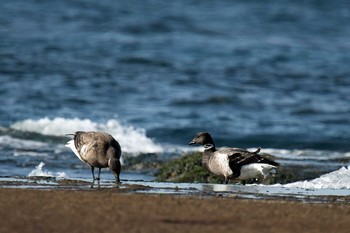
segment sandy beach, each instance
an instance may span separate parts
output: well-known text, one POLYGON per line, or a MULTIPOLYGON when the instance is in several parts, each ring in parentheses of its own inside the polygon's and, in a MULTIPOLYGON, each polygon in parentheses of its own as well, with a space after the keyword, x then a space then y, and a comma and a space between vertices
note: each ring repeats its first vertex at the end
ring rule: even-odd
POLYGON ((315 204, 278 200, 254 200, 220 197, 204 197, 198 196, 121 193, 113 189, 106 189, 86 191, 68 190, 43 190, 0 188, 0 204, 1 232, 337 232, 348 232, 350 225, 349 219, 350 213, 350 205, 333 203, 323 204, 315 204))

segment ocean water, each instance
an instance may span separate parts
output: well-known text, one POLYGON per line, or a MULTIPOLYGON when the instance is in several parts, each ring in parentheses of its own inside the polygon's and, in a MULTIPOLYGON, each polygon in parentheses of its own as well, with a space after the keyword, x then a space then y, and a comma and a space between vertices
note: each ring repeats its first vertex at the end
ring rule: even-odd
MULTIPOLYGON (((211 131, 217 145, 250 148, 262 147, 264 152, 274 154, 282 166, 302 165, 307 169, 319 169, 328 173, 348 166, 350 159, 350 4, 346 1, 184 1, 166 2, 158 0, 134 1, 72 1, 4 0, 0 12, 0 176, 27 176, 41 168, 48 174, 67 177, 90 177, 90 172, 64 145, 67 140, 63 135, 79 130, 100 130, 110 132, 120 143, 125 156, 155 154, 165 158, 176 157, 199 148, 186 146, 198 131, 211 131)), ((140 171, 128 171, 127 178, 153 179, 140 171)))

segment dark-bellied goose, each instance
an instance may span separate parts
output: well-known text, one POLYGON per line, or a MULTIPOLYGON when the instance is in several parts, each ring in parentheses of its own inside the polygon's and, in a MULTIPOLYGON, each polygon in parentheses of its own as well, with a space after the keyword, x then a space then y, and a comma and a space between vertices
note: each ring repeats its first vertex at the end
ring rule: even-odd
POLYGON ((97 180, 99 187, 100 181, 100 174, 101 168, 109 167, 111 171, 115 177, 116 183, 120 183, 120 177, 121 165, 120 161, 121 153, 121 148, 119 144, 110 134, 103 132, 89 132, 77 131, 74 135, 74 139, 67 142, 66 147, 69 147, 81 161, 87 163, 91 168, 93 180, 91 187, 93 187, 95 180, 97 180), (95 179, 94 170, 96 166, 98 169, 98 174, 97 178, 95 179))
POLYGON ((199 144, 204 146, 204 150, 202 158, 202 164, 211 172, 217 175, 225 177, 225 183, 227 184, 230 179, 233 179, 243 181, 254 179, 265 179, 268 175, 276 173, 277 168, 279 164, 273 161, 263 157, 258 154, 260 152, 260 148, 254 152, 250 152, 244 149, 236 148, 225 148, 217 150, 215 146, 214 142, 211 136, 208 132, 199 132, 196 136, 189 144, 199 144))

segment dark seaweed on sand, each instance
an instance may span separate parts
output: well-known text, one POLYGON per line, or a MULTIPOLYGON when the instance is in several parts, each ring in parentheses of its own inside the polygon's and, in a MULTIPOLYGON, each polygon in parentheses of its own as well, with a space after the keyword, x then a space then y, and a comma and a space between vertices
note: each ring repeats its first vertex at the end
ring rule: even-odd
POLYGON ((184 156, 165 162, 158 171, 156 175, 156 180, 159 181, 184 182, 207 183, 223 183, 223 178, 215 176, 209 173, 202 165, 201 161, 202 153, 200 152, 195 152, 193 153, 185 154, 184 156))

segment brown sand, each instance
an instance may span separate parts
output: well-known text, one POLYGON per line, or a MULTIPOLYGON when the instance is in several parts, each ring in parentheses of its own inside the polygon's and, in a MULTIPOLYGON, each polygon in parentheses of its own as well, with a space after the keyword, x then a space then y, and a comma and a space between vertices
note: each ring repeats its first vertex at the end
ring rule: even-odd
POLYGON ((306 204, 289 201, 253 200, 247 200, 231 198, 211 197, 210 198, 181 196, 133 194, 118 193, 112 190, 93 191, 45 190, 11 189, 0 189, 0 232, 153 232, 192 232, 295 232, 350 232, 350 204, 306 204))

